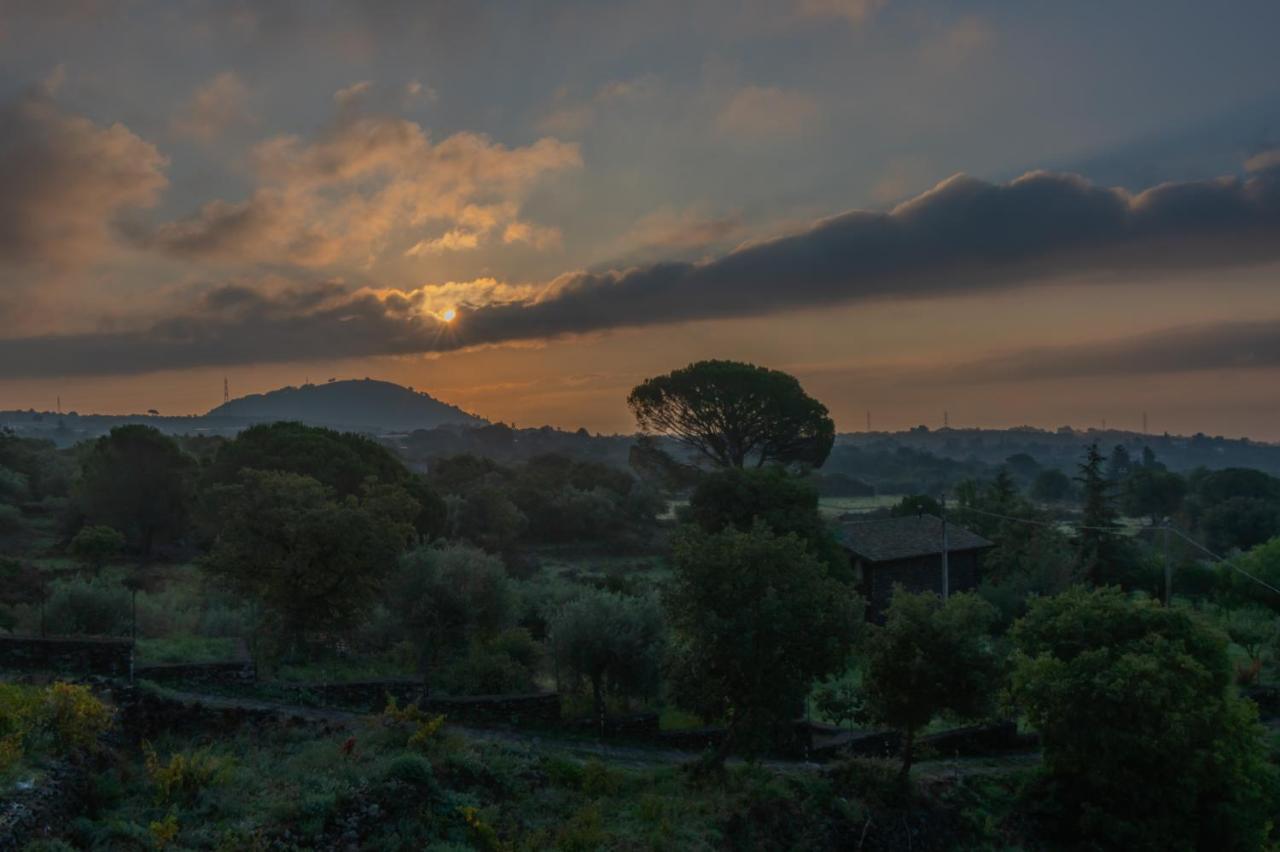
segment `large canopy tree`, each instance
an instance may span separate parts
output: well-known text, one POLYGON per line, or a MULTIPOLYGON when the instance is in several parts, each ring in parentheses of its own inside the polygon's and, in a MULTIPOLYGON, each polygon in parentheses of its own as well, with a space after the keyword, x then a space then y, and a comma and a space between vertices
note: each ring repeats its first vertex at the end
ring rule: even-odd
POLYGON ((825 406, 807 394, 793 375, 740 362, 714 360, 698 362, 672 373, 647 380, 633 389, 627 401, 642 430, 669 435, 688 446, 719 467, 762 466, 769 463, 821 466, 830 452, 834 439, 834 425, 825 406))
POLYGON ((412 535, 413 501, 387 499, 387 495, 371 492, 361 502, 351 495, 341 500, 314 478, 286 472, 245 470, 235 486, 222 486, 220 505, 224 520, 214 546, 203 562, 208 573, 239 595, 261 606, 269 621, 280 629, 281 636, 299 650, 307 633, 342 630, 353 626, 376 601, 385 578, 412 535))
POLYGON ((194 459, 182 452, 173 439, 148 426, 127 425, 115 428, 91 444, 84 460, 81 479, 77 487, 78 503, 87 523, 107 525, 124 533, 130 545, 146 556, 150 555, 155 541, 161 537, 174 538, 182 534, 186 525, 192 479, 195 469, 194 459))

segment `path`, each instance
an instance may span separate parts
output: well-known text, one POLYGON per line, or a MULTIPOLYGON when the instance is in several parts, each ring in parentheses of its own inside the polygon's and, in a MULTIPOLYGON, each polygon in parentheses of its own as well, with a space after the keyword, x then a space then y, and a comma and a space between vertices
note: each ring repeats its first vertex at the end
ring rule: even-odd
MULTIPOLYGON (((652 769, 682 765, 697 757, 693 752, 661 747, 613 744, 565 735, 558 736, 544 731, 528 732, 508 729, 482 728, 449 723, 445 729, 471 739, 500 743, 521 749, 534 748, 549 750, 577 760, 601 759, 615 765, 636 769, 652 769)), ((271 712, 281 716, 345 726, 368 719, 370 715, 330 708, 321 708, 196 692, 166 689, 163 694, 169 698, 192 704, 199 703, 208 707, 271 712)), ((915 774, 923 779, 936 780, 966 776, 1002 774, 1016 768, 1033 765, 1040 760, 1038 753, 988 757, 958 758, 923 761, 916 764, 915 774)), ((819 771, 823 765, 810 761, 766 759, 759 764, 776 771, 819 771)), ((742 758, 730 758, 730 765, 746 764, 742 758)))

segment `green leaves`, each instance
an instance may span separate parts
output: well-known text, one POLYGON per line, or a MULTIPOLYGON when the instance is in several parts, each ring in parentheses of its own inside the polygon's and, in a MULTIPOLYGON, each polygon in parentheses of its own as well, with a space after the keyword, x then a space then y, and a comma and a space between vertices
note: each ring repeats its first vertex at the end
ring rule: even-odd
POLYGON ((820 467, 830 452, 834 439, 834 424, 824 406, 804 392, 797 379, 785 373, 744 363, 728 361, 701 361, 669 374, 649 379, 632 390, 627 400, 641 430, 671 435, 720 467, 742 467, 750 461, 759 467, 772 462, 820 467))

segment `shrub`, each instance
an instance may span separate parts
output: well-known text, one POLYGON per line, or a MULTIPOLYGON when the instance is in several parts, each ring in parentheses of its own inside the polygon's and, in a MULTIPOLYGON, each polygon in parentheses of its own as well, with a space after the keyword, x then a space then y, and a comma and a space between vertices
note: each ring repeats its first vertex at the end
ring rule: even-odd
POLYGON ((438 792, 439 788, 432 765, 426 758, 416 754, 404 754, 393 759, 388 765, 383 775, 384 779, 397 781, 401 783, 433 793, 438 792))
POLYGON ((46 690, 40 710, 40 725, 49 731, 63 752, 87 748, 95 744, 99 736, 109 728, 112 720, 112 710, 93 696, 88 687, 60 682, 52 685, 46 690))
POLYGON ((110 587, 100 582, 89 582, 76 580, 68 583, 55 591, 46 608, 46 622, 52 632, 85 635, 120 635, 127 632, 130 604, 127 592, 121 588, 110 587))
POLYGON ((231 769, 231 761, 227 758, 213 755, 208 748, 170 754, 168 761, 162 761, 150 743, 144 743, 145 768, 149 778, 156 789, 156 800, 161 803, 193 800, 202 790, 225 781, 231 769))

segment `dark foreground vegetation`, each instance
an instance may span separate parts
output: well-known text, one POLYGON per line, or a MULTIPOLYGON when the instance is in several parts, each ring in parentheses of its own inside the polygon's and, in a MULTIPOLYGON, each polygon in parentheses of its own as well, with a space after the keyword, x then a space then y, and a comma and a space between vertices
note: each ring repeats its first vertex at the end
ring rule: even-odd
POLYGON ((1172 471, 1154 447, 1089 447, 1070 472, 1022 452, 949 484, 945 510, 940 489, 858 501, 823 463, 841 453, 827 411, 788 375, 730 362, 703 362, 638 385, 627 401, 651 438, 631 447, 628 466, 579 454, 495 455, 466 452, 405 460, 372 438, 286 422, 255 426, 231 438, 171 437, 135 424, 70 448, 7 433, 0 441, 0 629, 25 636, 131 637, 137 686, 119 671, 88 679, 30 663, 31 641, 0 645, 0 840, 37 849, 1273 849, 1280 804, 1274 737, 1280 589, 1280 480, 1254 469, 1172 471), (839 517, 854 510, 859 516, 938 514, 990 540, 976 589, 898 588, 882 619, 866 620, 856 564, 840 542, 839 517), (471 696, 551 702, 553 717, 470 720, 441 702, 471 696), (1009 737, 938 735, 964 726, 994 724, 1009 737), (423 700, 383 700, 408 689, 423 700))

